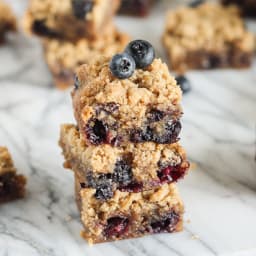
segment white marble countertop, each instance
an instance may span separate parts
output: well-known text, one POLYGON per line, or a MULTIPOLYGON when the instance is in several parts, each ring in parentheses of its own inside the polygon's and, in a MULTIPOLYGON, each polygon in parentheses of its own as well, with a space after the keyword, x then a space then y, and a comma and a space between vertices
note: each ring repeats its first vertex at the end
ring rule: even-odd
MULTIPOLYGON (((181 143, 186 147, 189 157, 197 166, 179 186, 186 205, 185 226, 184 232, 172 235, 157 235, 139 239, 103 244, 90 247, 80 238, 79 233, 82 228, 74 200, 72 174, 62 168, 63 159, 57 144, 60 123, 73 122, 70 96, 70 92, 60 92, 53 88, 50 75, 42 59, 42 54, 39 42, 35 39, 28 39, 21 35, 11 36, 9 45, 0 48, 0 143, 9 146, 19 170, 28 176, 28 193, 26 199, 0 207, 0 256, 35 256, 39 255, 58 256, 101 256, 105 255, 122 256, 130 255, 135 256, 192 256, 224 255, 231 256, 256 256, 256 164, 255 160, 256 144, 256 62, 250 70, 234 71, 189 72, 188 76, 193 86, 193 91, 184 97, 183 102, 185 113, 183 120, 183 131, 181 143)), ((144 38, 153 42, 160 56, 164 56, 160 41, 163 25, 163 12, 170 2, 166 0, 163 5, 158 6, 149 19, 142 20, 125 18, 117 18, 118 25, 136 38, 144 38)), ((27 1, 10 0, 17 13, 21 14, 27 1)), ((249 27, 256 30, 256 23, 250 22, 249 27)))

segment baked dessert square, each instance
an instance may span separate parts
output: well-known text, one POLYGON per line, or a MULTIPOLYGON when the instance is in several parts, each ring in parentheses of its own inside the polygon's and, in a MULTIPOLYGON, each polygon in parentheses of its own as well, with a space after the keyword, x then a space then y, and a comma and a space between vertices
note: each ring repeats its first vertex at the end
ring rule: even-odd
POLYGON ((244 16, 251 17, 252 17, 256 18, 256 0, 222 0, 222 3, 225 5, 233 4, 238 6, 244 16))
POLYGON ((4 42, 4 39, 7 32, 12 31, 16 31, 17 27, 16 26, 16 19, 11 9, 7 4, 0 0, 0 44, 4 42))
POLYGON ((10 153, 9 153, 7 148, 3 147, 0 147, 0 203, 3 203, 11 201, 22 198, 25 196, 25 191, 26 179, 23 175, 18 175, 14 166, 10 153))
POLYGON ((29 7, 24 18, 24 28, 29 32, 40 36, 58 38, 75 41, 81 38, 94 38, 99 37, 103 34, 106 27, 112 20, 113 16, 119 7, 120 1, 118 0, 61 0, 63 1, 55 0, 30 0, 29 7))
POLYGON ((103 203, 95 198, 95 189, 87 188, 82 188, 80 184, 79 178, 75 177, 76 197, 77 203, 81 216, 81 218, 84 228, 81 234, 88 242, 90 244, 106 242, 124 239, 140 237, 147 235, 162 233, 169 233, 178 232, 183 229, 183 217, 184 207, 175 185, 170 185, 166 184, 159 188, 152 190, 136 193, 116 191, 111 199, 103 203))
POLYGON ((121 6, 119 12, 122 14, 124 14, 138 16, 144 16, 148 15, 150 11, 152 6, 156 1, 157 0, 121 0, 121 6))
POLYGON ((65 40, 51 39, 47 39, 43 40, 45 57, 46 61, 53 76, 54 84, 60 89, 65 89, 70 86, 74 84, 75 70, 82 64, 88 63, 92 60, 94 60, 100 56, 104 55, 107 56, 111 56, 118 52, 122 52, 126 45, 129 40, 129 36, 127 34, 119 32, 113 25, 107 27, 107 33, 103 36, 99 38, 91 40, 85 39, 81 39, 75 42, 65 40))
POLYGON ((103 201, 111 198, 116 190, 132 192, 139 192, 143 190, 149 190, 153 188, 158 187, 166 183, 176 182, 184 177, 188 171, 189 167, 185 152, 181 146, 176 143, 167 145, 163 144, 156 144, 151 142, 143 143, 129 143, 121 147, 114 147, 106 144, 98 146, 87 146, 79 132, 74 125, 63 125, 61 128, 61 134, 59 143, 62 149, 65 160, 64 166, 73 170, 76 174, 84 188, 92 188, 96 189, 96 198, 103 201))
POLYGON ((129 142, 135 143, 152 142, 163 144, 176 143, 179 139, 179 134, 181 130, 181 126, 180 119, 182 114, 182 110, 180 105, 182 94, 181 90, 174 77, 170 75, 167 65, 163 63, 160 59, 154 59, 150 65, 142 69, 136 69, 131 77, 124 79, 119 79, 112 74, 109 65, 111 58, 100 57, 101 58, 89 64, 81 66, 77 71, 77 77, 74 89, 72 93, 74 113, 78 124, 79 129, 87 145, 96 145, 109 144, 113 146, 120 146, 129 142))
POLYGON ((190 69, 203 69, 226 68, 247 68, 251 66, 255 46, 254 35, 248 31, 240 15, 239 9, 235 6, 222 6, 221 4, 205 3, 195 7, 181 7, 176 10, 172 10, 167 14, 166 26, 163 38, 163 42, 167 52, 170 61, 170 65, 172 69, 178 72, 183 72, 190 69))

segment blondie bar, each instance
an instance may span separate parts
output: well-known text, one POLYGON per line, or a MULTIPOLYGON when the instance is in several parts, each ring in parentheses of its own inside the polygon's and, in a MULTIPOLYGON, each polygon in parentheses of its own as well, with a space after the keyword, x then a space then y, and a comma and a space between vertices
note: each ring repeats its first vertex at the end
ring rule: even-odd
POLYGON ((0 0, 0 44, 3 43, 6 32, 11 31, 16 31, 16 19, 12 11, 9 6, 0 0))
POLYGON ((61 0, 63 1, 55 0, 30 0, 30 4, 24 19, 24 26, 27 31, 42 36, 60 38, 67 40, 77 40, 84 37, 89 38, 95 38, 103 34, 106 27, 112 20, 114 14, 118 9, 120 2, 119 0, 61 0))
POLYGON ((24 176, 16 174, 16 170, 13 163, 12 159, 6 147, 0 147, 0 203, 8 202, 14 200, 24 197, 25 193, 26 178, 24 176))
POLYGON ((189 69, 201 69, 224 68, 228 67, 237 68, 248 68, 251 64, 255 45, 253 33, 248 32, 242 19, 239 14, 239 9, 235 6, 222 6, 221 4, 205 3, 195 7, 182 7, 176 10, 171 10, 168 15, 166 25, 163 41, 167 51, 172 69, 178 72, 183 72, 189 69))
POLYGON ((91 146, 86 146, 77 128, 73 125, 63 125, 61 129, 60 143, 66 162, 64 166, 73 170, 79 178, 84 188, 88 187, 96 189, 96 198, 102 200, 106 200, 112 197, 115 190, 118 189, 122 191, 137 192, 144 190, 149 190, 167 183, 175 182, 184 177, 189 168, 189 164, 187 160, 185 152, 182 147, 176 143, 168 145, 160 144, 156 144, 151 142, 134 144, 130 143, 121 147, 112 147, 111 145, 91 146))
MULTIPOLYGON (((152 64, 143 69, 136 69, 131 77, 124 79, 120 79, 114 76, 109 68, 110 58, 103 57, 87 65, 83 65, 78 69, 75 87, 72 94, 75 117, 78 123, 79 131, 83 134, 85 141, 88 145, 94 145, 109 144, 113 146, 119 146, 128 142, 138 143, 143 142, 153 142, 163 144, 174 143, 178 141, 181 128, 180 117, 181 119, 182 111, 180 104, 182 93, 174 77, 170 75, 167 65, 163 63, 160 59, 154 59, 152 64)), ((127 59, 123 62, 127 65, 127 59)))
POLYGON ((121 0, 121 7, 119 11, 120 13, 125 14, 139 16, 144 16, 148 15, 153 4, 154 2, 155 4, 156 0, 121 0))
POLYGON ((233 4, 238 6, 244 16, 252 17, 256 18, 256 0, 222 0, 223 4, 226 5, 233 4))
POLYGON ((105 242, 130 238, 134 238, 152 234, 163 233, 169 233, 178 232, 183 229, 183 216, 184 208, 175 185, 170 185, 166 184, 159 188, 152 190, 136 193, 116 191, 111 199, 103 203, 95 198, 96 190, 91 188, 81 188, 78 176, 75 179, 76 194, 77 204, 80 211, 82 221, 84 228, 82 235, 90 244, 105 242))
POLYGON ((74 84, 75 70, 82 64, 88 63, 102 55, 111 56, 116 53, 122 51, 125 47, 129 39, 129 36, 116 30, 115 26, 108 26, 108 30, 106 34, 100 38, 92 40, 85 39, 81 39, 76 42, 72 42, 65 40, 52 39, 48 39, 44 40, 44 49, 46 61, 53 76, 55 85, 60 89, 64 89, 74 84))

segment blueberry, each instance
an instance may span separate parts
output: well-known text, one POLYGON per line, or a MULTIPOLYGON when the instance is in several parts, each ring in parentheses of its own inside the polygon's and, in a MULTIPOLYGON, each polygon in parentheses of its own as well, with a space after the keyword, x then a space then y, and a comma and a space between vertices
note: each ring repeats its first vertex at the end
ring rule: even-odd
POLYGON ((185 76, 181 75, 180 75, 176 77, 176 80, 181 89, 184 94, 189 92, 191 89, 191 85, 189 81, 185 76))
POLYGON ((78 90, 80 85, 80 83, 78 78, 76 75, 75 79, 75 83, 74 84, 75 90, 78 90))
POLYGON ((177 224, 180 218, 180 217, 176 212, 172 211, 164 218, 163 219, 156 222, 151 223, 151 229, 153 232, 154 233, 171 232, 173 232, 174 231, 177 224))
POLYGON ((123 54, 118 54, 113 57, 110 63, 110 69, 113 75, 118 78, 120 79, 124 79, 128 78, 132 76, 135 70, 135 62, 133 58, 128 54, 126 53, 121 53, 123 54))
POLYGON ((103 122, 97 119, 92 119, 94 118, 90 119, 88 123, 85 127, 85 132, 88 140, 94 145, 99 145, 105 142, 107 138, 108 130, 108 129, 107 125, 103 122))
POLYGON ((118 183, 123 186, 124 185, 128 185, 132 180, 133 175, 132 174, 132 169, 130 165, 123 160, 121 160, 116 162, 114 171, 113 178, 116 183, 118 183))
POLYGON ((113 197, 113 193, 112 188, 110 182, 109 184, 105 183, 107 184, 102 184, 97 186, 95 196, 96 199, 100 200, 104 200, 104 201, 109 199, 113 197))
POLYGON ((189 7, 194 8, 198 7, 199 6, 205 2, 204 0, 194 0, 196 1, 192 1, 189 5, 189 7))
POLYGON ((152 109, 149 113, 148 121, 151 123, 154 122, 158 122, 162 120, 164 118, 165 114, 164 112, 157 109, 152 109))
POLYGON ((129 43, 125 50, 125 52, 132 56, 135 61, 136 65, 136 68, 144 68, 150 65, 153 61, 155 57, 155 52, 153 46, 148 42, 144 40, 136 40, 129 43))
POLYGON ((72 0, 72 6, 74 15, 79 19, 84 19, 87 13, 91 12, 93 8, 93 1, 91 0, 72 0))

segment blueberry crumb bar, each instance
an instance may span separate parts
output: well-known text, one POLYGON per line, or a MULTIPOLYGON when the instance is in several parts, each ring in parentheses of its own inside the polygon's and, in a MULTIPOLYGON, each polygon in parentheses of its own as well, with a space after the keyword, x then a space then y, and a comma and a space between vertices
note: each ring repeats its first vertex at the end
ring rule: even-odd
POLYGON ((207 3, 203 3, 195 7, 188 6, 169 11, 166 21, 166 25, 163 40, 170 62, 171 68, 178 72, 183 72, 190 69, 202 69, 225 68, 247 68, 251 66, 255 45, 254 36, 246 28, 244 22, 240 16, 239 9, 235 6, 222 6, 221 4, 207 3))

